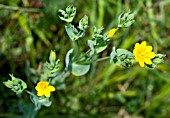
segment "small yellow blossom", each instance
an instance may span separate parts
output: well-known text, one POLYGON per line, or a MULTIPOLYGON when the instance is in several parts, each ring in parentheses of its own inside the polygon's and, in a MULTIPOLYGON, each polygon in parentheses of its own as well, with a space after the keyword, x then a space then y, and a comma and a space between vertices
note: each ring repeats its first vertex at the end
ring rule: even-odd
POLYGON ((148 64, 149 65, 153 64, 152 63, 151 59, 155 57, 157 55, 153 52, 152 51, 152 46, 146 46, 146 41, 143 41, 141 44, 137 43, 136 43, 134 48, 133 53, 135 57, 135 59, 138 63, 139 61, 140 66, 143 67, 144 67, 144 63, 148 64))
POLYGON ((108 39, 109 38, 113 37, 115 33, 117 30, 118 29, 114 28, 110 30, 109 30, 107 34, 108 39))
POLYGON ((37 96, 41 96, 45 95, 46 97, 50 97, 50 92, 56 91, 54 90, 56 89, 52 86, 48 84, 50 83, 42 81, 40 82, 38 82, 37 86, 35 88, 37 91, 37 96))

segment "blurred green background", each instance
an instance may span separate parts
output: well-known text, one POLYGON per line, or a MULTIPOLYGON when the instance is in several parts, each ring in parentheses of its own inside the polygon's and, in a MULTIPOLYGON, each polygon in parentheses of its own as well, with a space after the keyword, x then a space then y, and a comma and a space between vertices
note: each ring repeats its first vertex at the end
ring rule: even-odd
POLYGON ((65 66, 64 62, 66 53, 71 47, 70 40, 66 34, 64 27, 65 23, 58 18, 57 11, 60 9, 65 9, 68 5, 73 4, 77 9, 77 13, 74 21, 75 25, 86 14, 89 18, 89 27, 84 41, 91 38, 91 31, 93 26, 101 27, 102 26, 105 28, 104 33, 117 25, 118 16, 124 11, 128 11, 130 9, 137 12, 136 22, 129 28, 119 30, 113 38, 113 41, 105 51, 101 53, 100 58, 110 54, 113 45, 125 49, 132 51, 135 43, 145 40, 154 47, 154 51, 166 54, 165 63, 161 64, 156 69, 142 68, 137 64, 127 69, 109 63, 109 61, 105 61, 93 63, 90 72, 84 76, 80 77, 76 77, 72 75, 66 78, 66 89, 54 92, 53 104, 48 108, 44 107, 37 113, 37 118, 43 117, 80 118, 88 117, 109 118, 170 118, 170 112, 170 49, 170 0, 0 0, 0 84, 0 117, 24 117, 25 114, 31 114, 33 107, 28 95, 25 93, 21 96, 17 96, 10 90, 3 85, 2 82, 10 79, 9 73, 13 73, 15 77, 22 78, 28 85, 28 90, 32 90, 35 86, 34 82, 37 78, 37 69, 41 68, 41 64, 47 61, 49 56, 50 50, 55 50, 58 58, 60 59, 62 64, 60 69, 62 70, 65 66))

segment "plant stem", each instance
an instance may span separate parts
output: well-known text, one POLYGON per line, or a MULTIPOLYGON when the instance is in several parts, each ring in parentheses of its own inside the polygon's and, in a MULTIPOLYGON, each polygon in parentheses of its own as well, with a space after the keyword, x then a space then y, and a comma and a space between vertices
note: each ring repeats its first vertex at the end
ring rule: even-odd
POLYGON ((90 64, 94 62, 97 62, 105 60, 110 59, 109 55, 108 57, 105 57, 97 59, 84 62, 80 62, 77 64, 90 64))
POLYGON ((0 9, 4 9, 13 10, 18 10, 30 12, 40 12, 40 9, 30 8, 26 8, 14 6, 9 6, 1 4, 0 5, 0 9))
POLYGON ((102 61, 105 60, 110 59, 109 55, 108 57, 105 57, 97 59, 96 62, 102 61))
POLYGON ((27 93, 33 96, 34 96, 36 95, 31 92, 27 90, 25 90, 27 93))

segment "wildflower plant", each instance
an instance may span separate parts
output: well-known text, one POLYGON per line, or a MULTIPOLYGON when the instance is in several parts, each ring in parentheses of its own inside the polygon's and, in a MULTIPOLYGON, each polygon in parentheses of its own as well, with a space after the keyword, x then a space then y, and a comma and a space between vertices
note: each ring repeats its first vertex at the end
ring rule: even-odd
POLYGON ((90 48, 86 51, 83 50, 84 44, 81 43, 81 41, 85 36, 86 30, 90 27, 88 23, 88 16, 84 16, 79 20, 78 26, 74 26, 72 23, 75 17, 76 13, 76 9, 73 5, 66 7, 66 10, 59 10, 59 18, 67 23, 65 27, 66 32, 71 41, 72 47, 67 53, 65 59, 65 67, 63 71, 59 71, 60 61, 57 57, 55 51, 51 50, 49 57, 49 61, 44 63, 42 72, 40 74, 40 79, 36 82, 37 84, 34 89, 30 91, 26 90, 27 89, 27 85, 23 80, 16 78, 12 75, 10 75, 12 79, 5 82, 3 84, 17 94, 21 94, 24 91, 30 95, 31 100, 35 106, 35 113, 43 106, 49 107, 52 103, 52 92, 63 89, 66 89, 65 79, 69 72, 75 76, 81 76, 86 74, 90 69, 92 63, 101 61, 102 60, 110 60, 110 63, 114 63, 119 66, 127 68, 131 67, 135 61, 138 62, 141 67, 148 66, 146 67, 155 68, 159 64, 163 62, 163 59, 165 55, 161 54, 157 54, 156 52, 152 52, 152 46, 147 46, 145 40, 141 44, 137 43, 135 44, 133 52, 113 46, 112 51, 109 56, 100 58, 96 58, 96 54, 97 55, 106 49, 111 42, 112 38, 115 34, 121 28, 127 28, 131 26, 135 21, 136 12, 131 12, 130 10, 121 14, 118 18, 118 23, 117 27, 111 29, 104 34, 103 33, 104 27, 97 28, 96 26, 93 27, 91 39, 87 39, 86 45, 90 48))

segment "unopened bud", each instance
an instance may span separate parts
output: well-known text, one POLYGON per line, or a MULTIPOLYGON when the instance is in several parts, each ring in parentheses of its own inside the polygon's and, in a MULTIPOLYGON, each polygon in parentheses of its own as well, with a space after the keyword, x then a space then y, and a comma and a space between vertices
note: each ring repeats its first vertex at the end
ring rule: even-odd
POLYGON ((56 61, 56 55, 55 51, 53 51, 51 50, 49 59, 51 63, 56 61))

